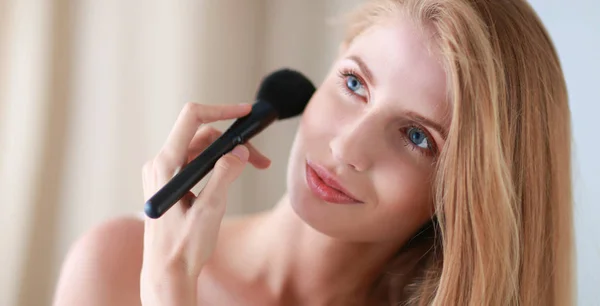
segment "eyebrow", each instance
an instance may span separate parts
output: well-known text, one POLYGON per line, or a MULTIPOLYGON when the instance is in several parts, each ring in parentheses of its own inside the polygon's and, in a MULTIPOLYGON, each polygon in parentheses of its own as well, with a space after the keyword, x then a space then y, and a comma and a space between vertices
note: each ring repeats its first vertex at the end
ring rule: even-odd
POLYGON ((413 120, 423 125, 428 126, 432 128, 438 132, 441 136, 444 141, 446 140, 448 133, 446 129, 441 125, 434 121, 413 112, 407 112, 409 113, 405 114, 413 120))
POLYGON ((359 66, 360 70, 364 73, 365 77, 370 83, 374 85, 376 83, 373 77, 373 75, 370 69, 360 57, 356 55, 352 55, 347 58, 353 61, 359 66))

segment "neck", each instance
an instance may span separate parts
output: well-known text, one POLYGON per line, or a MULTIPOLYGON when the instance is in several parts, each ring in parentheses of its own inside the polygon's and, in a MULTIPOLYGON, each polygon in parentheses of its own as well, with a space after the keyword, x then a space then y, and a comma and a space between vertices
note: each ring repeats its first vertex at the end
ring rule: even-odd
POLYGON ((373 285, 383 272, 385 267, 400 245, 348 242, 334 239, 315 230, 298 217, 285 196, 276 207, 258 221, 254 235, 259 235, 252 241, 260 241, 258 247, 262 254, 267 254, 258 265, 263 272, 258 272, 266 281, 272 294, 282 300, 288 301, 295 300, 300 304, 315 305, 341 305, 365 304, 370 297, 373 285))

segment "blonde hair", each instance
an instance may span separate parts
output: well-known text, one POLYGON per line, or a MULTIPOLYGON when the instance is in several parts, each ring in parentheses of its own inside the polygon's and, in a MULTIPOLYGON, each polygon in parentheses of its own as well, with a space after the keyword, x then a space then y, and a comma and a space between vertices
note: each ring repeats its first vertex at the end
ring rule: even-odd
POLYGON ((573 305, 573 247, 570 113, 565 82, 556 51, 548 34, 532 8, 524 0, 376 0, 367 2, 350 15, 345 45, 368 28, 388 17, 401 15, 413 18, 417 26, 431 28, 446 70, 449 97, 453 104, 452 121, 447 140, 437 164, 435 195, 436 215, 428 231, 436 236, 424 235, 411 255, 417 266, 409 284, 394 282, 393 276, 385 279, 391 302, 417 305, 573 305))

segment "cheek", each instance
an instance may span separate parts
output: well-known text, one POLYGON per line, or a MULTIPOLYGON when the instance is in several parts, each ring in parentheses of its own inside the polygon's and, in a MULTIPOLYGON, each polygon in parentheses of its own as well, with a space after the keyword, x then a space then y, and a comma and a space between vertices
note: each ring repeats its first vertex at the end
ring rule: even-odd
POLYGON ((302 115, 296 136, 293 144, 288 166, 288 189, 293 195, 298 193, 298 186, 304 186, 304 177, 306 157, 314 156, 328 156, 329 141, 334 133, 333 129, 335 122, 331 119, 333 111, 332 104, 326 92, 326 86, 321 86, 315 93, 306 107, 302 115))
POLYGON ((332 81, 328 81, 316 92, 304 111, 302 115, 299 131, 300 141, 305 149, 312 154, 317 154, 322 157, 328 156, 329 143, 346 123, 346 122, 352 118, 352 115, 341 99, 332 81))
POLYGON ((432 188, 432 183, 430 177, 430 171, 407 164, 399 165, 396 163, 393 165, 382 165, 374 179, 373 185, 377 196, 376 205, 378 220, 382 226, 397 229, 403 227, 400 231, 406 233, 413 233, 417 230, 426 222, 430 219, 433 213, 432 188))
POLYGON ((303 113, 302 121, 304 129, 310 129, 310 131, 327 132, 333 133, 337 127, 344 123, 344 120, 348 120, 349 116, 337 92, 335 87, 330 81, 322 86, 315 94, 303 113))
POLYGON ((421 202, 431 199, 431 193, 432 181, 431 177, 433 169, 432 167, 421 167, 413 162, 415 161, 406 157, 401 162, 395 161, 391 161, 384 165, 379 166, 379 173, 376 186, 380 186, 379 194, 388 195, 384 197, 388 203, 390 199, 414 199, 408 202, 421 202))

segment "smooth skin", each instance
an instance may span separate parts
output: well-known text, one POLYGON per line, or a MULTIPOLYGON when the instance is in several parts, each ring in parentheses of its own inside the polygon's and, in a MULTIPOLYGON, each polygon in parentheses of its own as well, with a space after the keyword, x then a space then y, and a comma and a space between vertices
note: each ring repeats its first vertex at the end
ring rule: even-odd
MULTIPOLYGON (((342 51, 303 114, 289 159, 286 193, 273 209, 254 215, 223 219, 228 187, 240 174, 247 160, 258 168, 268 167, 269 160, 252 147, 238 147, 236 153, 224 156, 219 162, 206 187, 197 198, 187 197, 160 219, 143 221, 133 218, 116 219, 90 231, 74 245, 65 263, 56 294, 55 306, 88 305, 178 305, 376 305, 384 303, 382 296, 371 294, 371 286, 397 251, 429 221, 434 213, 431 197, 432 178, 436 160, 451 119, 446 94, 446 78, 428 31, 421 32, 408 20, 394 18, 368 29, 342 51), (363 203, 351 205, 328 203, 314 194, 307 185, 305 172, 307 160, 325 168, 363 203)), ((144 167, 144 193, 147 198, 168 180, 184 161, 196 155, 215 138, 216 132, 199 126, 203 123, 242 116, 250 110, 249 106, 212 106, 189 104, 177 121, 162 151, 144 167)))

